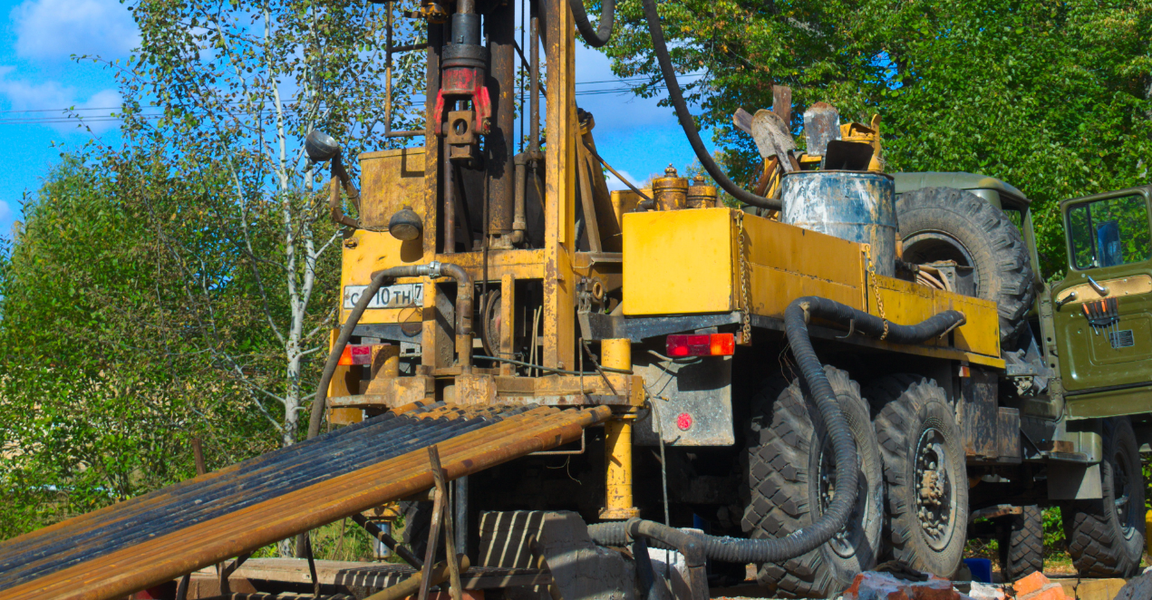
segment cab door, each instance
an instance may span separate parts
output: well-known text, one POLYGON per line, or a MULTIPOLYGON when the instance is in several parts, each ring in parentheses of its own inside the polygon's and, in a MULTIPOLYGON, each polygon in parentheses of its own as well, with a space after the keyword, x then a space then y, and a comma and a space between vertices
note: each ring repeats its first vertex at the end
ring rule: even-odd
POLYGON ((1134 388, 1152 384, 1152 302, 1152 239, 1149 222, 1149 188, 1133 188, 1063 202, 1061 207, 1064 220, 1069 266, 1067 277, 1052 288, 1054 318, 1063 384, 1070 401, 1079 392, 1134 388))

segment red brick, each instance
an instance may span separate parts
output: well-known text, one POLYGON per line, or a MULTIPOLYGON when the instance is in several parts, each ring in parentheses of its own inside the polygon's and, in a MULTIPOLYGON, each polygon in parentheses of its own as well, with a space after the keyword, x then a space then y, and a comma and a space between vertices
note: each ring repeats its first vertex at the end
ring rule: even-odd
POLYGON ((1041 573, 1037 572, 1029 575, 1013 583, 1012 585, 1017 597, 1020 597, 1040 590, 1049 584, 1050 580, 1041 573))

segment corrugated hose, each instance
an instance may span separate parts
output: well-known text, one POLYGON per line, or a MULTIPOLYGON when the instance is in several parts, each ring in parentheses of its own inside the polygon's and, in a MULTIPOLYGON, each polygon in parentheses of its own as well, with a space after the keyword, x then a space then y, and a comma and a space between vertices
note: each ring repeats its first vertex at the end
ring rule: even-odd
MULTIPOLYGON (((916 325, 908 326, 894 324, 880 318, 825 298, 809 296, 796 299, 787 307, 784 317, 786 334, 794 356, 813 399, 828 430, 835 457, 837 492, 827 510, 811 525, 782 538, 766 539, 748 539, 697 534, 709 558, 726 562, 747 563, 779 562, 802 555, 819 547, 845 526, 857 497, 859 472, 856 466, 856 449, 849 427, 812 345, 807 324, 814 317, 852 327, 855 331, 874 337, 885 335, 888 341, 901 344, 919 343, 944 334, 966 320, 961 312, 950 310, 939 313, 916 325)), ((627 545, 631 533, 641 533, 647 529, 629 521, 589 525, 589 534, 597 543, 616 546, 627 545)))

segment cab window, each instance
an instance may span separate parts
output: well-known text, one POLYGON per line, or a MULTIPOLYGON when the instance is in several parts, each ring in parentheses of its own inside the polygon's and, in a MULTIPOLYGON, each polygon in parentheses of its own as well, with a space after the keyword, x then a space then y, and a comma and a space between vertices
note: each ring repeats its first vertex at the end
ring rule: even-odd
POLYGON ((1071 251, 1073 266, 1079 270, 1112 266, 1148 260, 1152 246, 1145 199, 1142 195, 1132 195, 1079 204, 1070 208, 1068 214, 1068 229, 1072 247, 1071 251))

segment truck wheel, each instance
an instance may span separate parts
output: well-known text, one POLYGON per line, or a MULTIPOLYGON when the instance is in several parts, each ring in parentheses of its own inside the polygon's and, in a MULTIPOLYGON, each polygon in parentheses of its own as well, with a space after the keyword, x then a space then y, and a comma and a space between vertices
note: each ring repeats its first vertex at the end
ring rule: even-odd
POLYGON ((970 192, 951 188, 924 188, 903 193, 897 201, 897 217, 903 245, 903 260, 918 264, 953 261, 958 265, 975 269, 976 296, 997 302, 1002 346, 1011 350, 1027 324, 1026 316, 1035 298, 1034 278, 1028 249, 1019 230, 1002 211, 970 192))
POLYGON ((888 534, 894 558, 916 569, 950 578, 959 566, 966 540, 968 513, 968 481, 960 434, 952 408, 944 392, 933 380, 906 374, 886 377, 874 383, 865 394, 875 407, 880 407, 874 425, 883 460, 887 502, 888 534))
MULTIPOLYGON (((400 541, 410 549, 420 560, 424 560, 431 526, 433 509, 433 502, 427 501, 401 501, 400 507, 404 523, 400 541)), ((437 552, 438 558, 444 554, 443 544, 442 540, 437 552)))
POLYGON ((1005 517, 1007 529, 999 541, 1000 560, 1003 580, 1007 582, 1016 581, 1033 573, 1043 571, 1043 523, 1039 507, 1031 505, 1022 507, 1022 514, 1005 517))
MULTIPOLYGON (((835 492, 835 466, 830 439, 815 405, 803 390, 799 379, 785 386, 786 381, 778 378, 764 385, 752 401, 752 415, 747 440, 749 502, 741 526, 752 538, 780 538, 810 525, 824 512, 835 492)), ((858 385, 844 372, 826 365, 825 371, 852 430, 859 454, 860 482, 856 507, 844 529, 820 548, 782 563, 768 563, 759 567, 758 580, 780 596, 826 598, 839 593, 850 584, 855 575, 874 567, 881 542, 883 491, 882 467, 875 436, 870 426, 868 408, 861 397, 858 385)))
POLYGON ((1144 488, 1139 451, 1130 421, 1124 417, 1105 419, 1103 430, 1104 459, 1100 464, 1103 500, 1078 500, 1071 503, 1067 512, 1062 509, 1069 552, 1077 569, 1082 576, 1101 577, 1130 577, 1138 572, 1143 552, 1145 517, 1144 488))

